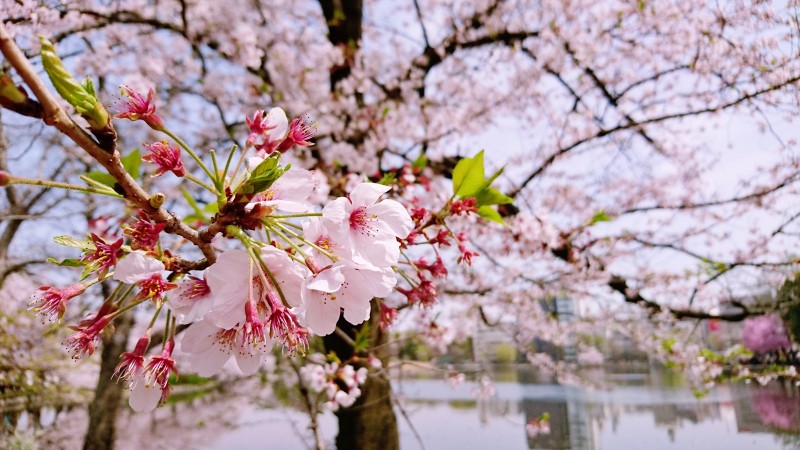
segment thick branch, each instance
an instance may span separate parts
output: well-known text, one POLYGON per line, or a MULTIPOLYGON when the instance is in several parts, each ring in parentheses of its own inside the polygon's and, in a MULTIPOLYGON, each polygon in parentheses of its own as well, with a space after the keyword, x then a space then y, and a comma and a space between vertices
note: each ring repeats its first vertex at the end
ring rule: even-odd
POLYGON ((55 127, 84 150, 97 161, 116 179, 123 191, 126 199, 147 213, 153 220, 166 225, 165 231, 176 234, 195 244, 203 253, 208 263, 214 263, 216 254, 208 241, 203 240, 197 232, 185 224, 172 213, 162 208, 155 208, 149 204, 150 197, 127 172, 121 163, 118 151, 107 152, 79 125, 70 118, 38 75, 33 67, 10 36, 4 25, 0 24, 0 50, 9 62, 17 71, 20 76, 31 89, 41 104, 44 112, 43 120, 47 124, 55 127))

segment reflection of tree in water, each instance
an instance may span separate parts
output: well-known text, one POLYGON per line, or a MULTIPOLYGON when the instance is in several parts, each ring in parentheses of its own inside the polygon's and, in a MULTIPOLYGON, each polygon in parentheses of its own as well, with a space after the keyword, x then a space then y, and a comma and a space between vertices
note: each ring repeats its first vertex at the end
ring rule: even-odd
POLYGON ((752 405, 764 425, 788 431, 800 431, 800 397, 796 389, 791 388, 777 384, 763 387, 756 387, 751 398, 752 405))
MULTIPOLYGON (((203 448, 212 444, 227 432, 241 425, 240 420, 245 413, 253 408, 252 401, 257 400, 251 392, 258 392, 258 397, 266 398, 271 396, 270 390, 256 379, 236 380, 236 391, 230 391, 217 389, 210 393, 160 408, 149 414, 137 414, 125 407, 117 419, 117 437, 114 450, 167 449, 188 449, 203 448)), ((84 436, 77 430, 85 430, 88 419, 86 408, 75 408, 58 412, 52 426, 37 431, 36 440, 47 449, 74 449, 81 448, 84 436)))

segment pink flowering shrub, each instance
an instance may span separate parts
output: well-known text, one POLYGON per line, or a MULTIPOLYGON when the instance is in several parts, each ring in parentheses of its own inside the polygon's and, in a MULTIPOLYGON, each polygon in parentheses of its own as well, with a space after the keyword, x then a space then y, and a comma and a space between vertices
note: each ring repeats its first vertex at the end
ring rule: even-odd
POLYGON ((791 348, 791 342, 787 334, 782 321, 777 315, 765 315, 749 318, 744 321, 742 332, 743 345, 757 354, 762 354, 780 350, 785 350, 791 348))

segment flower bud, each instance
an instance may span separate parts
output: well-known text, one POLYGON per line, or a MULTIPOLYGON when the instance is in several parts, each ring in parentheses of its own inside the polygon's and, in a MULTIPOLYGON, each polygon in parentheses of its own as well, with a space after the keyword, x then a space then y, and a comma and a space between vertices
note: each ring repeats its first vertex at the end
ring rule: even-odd
POLYGON ((165 202, 166 198, 164 194, 159 192, 152 195, 149 200, 149 204, 154 208, 160 208, 165 202))
POLYGON ((91 129, 100 130, 107 128, 110 122, 110 116, 97 97, 91 80, 86 80, 81 84, 70 74, 57 54, 53 45, 49 40, 40 36, 42 64, 58 94, 76 109, 78 113, 88 121, 91 129))

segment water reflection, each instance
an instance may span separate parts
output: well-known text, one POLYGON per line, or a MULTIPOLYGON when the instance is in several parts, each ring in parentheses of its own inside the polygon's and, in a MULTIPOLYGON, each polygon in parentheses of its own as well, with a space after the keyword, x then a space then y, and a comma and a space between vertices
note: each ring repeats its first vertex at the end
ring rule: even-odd
MULTIPOLYGON (((473 403, 473 422, 462 414, 469 389, 453 390, 429 380, 405 380, 397 387, 409 403, 423 400, 427 408, 438 408, 435 426, 419 408, 409 415, 427 448, 449 448, 455 444, 463 448, 546 449, 601 449, 754 448, 765 449, 798 448, 800 431, 800 394, 795 386, 775 383, 764 386, 742 384, 719 387, 702 399, 697 400, 678 374, 657 368, 644 371, 617 373, 611 370, 589 374, 595 380, 603 380, 615 387, 610 390, 592 390, 588 388, 547 383, 525 369, 516 371, 518 382, 497 382, 497 395, 491 399, 473 403), (546 412, 550 415, 550 433, 527 437, 524 431, 524 424, 546 412), (489 434, 492 444, 487 447, 474 445, 489 434), (508 430, 508 423, 515 424, 516 430, 508 430)), ((412 440, 413 433, 401 433, 404 448, 422 448, 412 440)), ((509 378, 507 373, 498 378, 509 378)))
MULTIPOLYGON (((719 387, 702 399, 697 400, 678 373, 646 367, 619 367, 585 373, 588 378, 614 387, 609 390, 559 384, 526 368, 494 369, 496 395, 480 401, 474 397, 475 383, 466 383, 454 390, 445 380, 422 377, 397 381, 394 386, 402 412, 398 417, 403 450, 423 448, 430 449, 592 449, 768 449, 800 448, 800 393, 795 386, 777 383, 765 386, 740 384, 719 387), (546 412, 550 415, 550 433, 529 437, 524 428, 528 421, 539 417, 546 412)), ((279 392, 270 393, 269 385, 258 384, 253 381, 248 389, 215 393, 157 410, 153 415, 136 415, 125 412, 119 419, 118 449, 158 448, 215 450, 264 448, 265 436, 269 436, 269 448, 305 448, 309 440, 306 417, 298 411, 279 406, 279 392), (262 392, 260 405, 253 403, 253 392, 262 392)), ((80 448, 82 434, 85 429, 85 409, 57 410, 45 408, 35 414, 4 414, 4 425, 18 430, 34 427, 41 448, 80 448)), ((327 413, 320 419, 327 441, 332 443, 337 431, 335 417, 327 413)))

